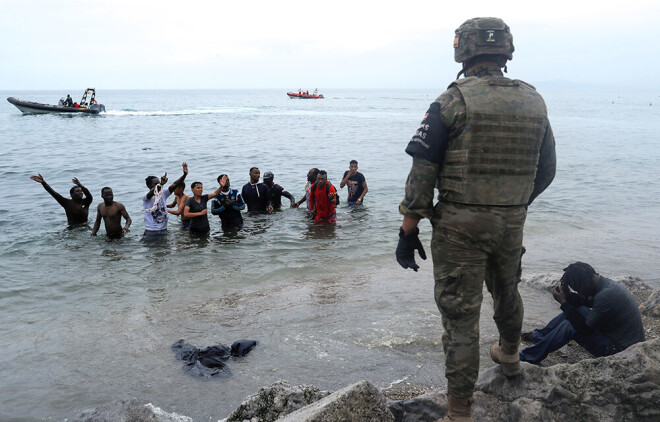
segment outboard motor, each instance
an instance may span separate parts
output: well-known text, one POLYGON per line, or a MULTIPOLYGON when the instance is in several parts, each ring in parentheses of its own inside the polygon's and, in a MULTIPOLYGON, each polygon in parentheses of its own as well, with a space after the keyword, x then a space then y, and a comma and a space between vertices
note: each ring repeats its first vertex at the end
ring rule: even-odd
POLYGON ((93 103, 95 104, 91 104, 88 108, 91 110, 94 110, 100 112, 106 112, 105 106, 103 104, 93 103))

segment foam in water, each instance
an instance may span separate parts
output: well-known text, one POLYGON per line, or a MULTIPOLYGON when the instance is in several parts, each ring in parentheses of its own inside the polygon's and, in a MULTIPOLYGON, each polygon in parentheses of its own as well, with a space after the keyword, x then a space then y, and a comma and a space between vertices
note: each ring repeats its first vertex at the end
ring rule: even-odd
POLYGON ((106 115, 111 116, 189 116, 209 114, 220 114, 237 113, 248 112, 254 109, 242 108, 228 108, 226 109, 194 109, 172 110, 167 111, 165 110, 141 111, 135 110, 107 110, 106 115))
POLYGON ((154 412, 159 422, 193 422, 193 419, 189 417, 177 414, 176 412, 168 413, 160 408, 155 406, 151 403, 149 403, 144 406, 154 412))

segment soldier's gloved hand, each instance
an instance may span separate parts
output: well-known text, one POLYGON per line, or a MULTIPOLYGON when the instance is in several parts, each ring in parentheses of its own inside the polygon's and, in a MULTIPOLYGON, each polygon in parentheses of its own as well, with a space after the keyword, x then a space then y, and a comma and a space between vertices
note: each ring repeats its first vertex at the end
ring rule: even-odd
POLYGON ((419 267, 415 262, 414 251, 417 249, 421 258, 425 260, 427 258, 421 242, 418 237, 419 232, 419 228, 415 227, 416 228, 407 235, 401 227, 400 229, 399 236, 399 240, 396 251, 396 258, 398 263, 405 269, 410 268, 417 272, 419 267))

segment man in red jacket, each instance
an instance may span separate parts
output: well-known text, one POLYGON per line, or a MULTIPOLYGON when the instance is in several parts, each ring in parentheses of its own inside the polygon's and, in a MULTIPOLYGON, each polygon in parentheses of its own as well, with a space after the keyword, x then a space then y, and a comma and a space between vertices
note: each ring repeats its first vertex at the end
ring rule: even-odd
POLYGON ((334 223, 336 220, 336 205, 337 193, 335 188, 327 179, 327 172, 324 170, 320 170, 317 176, 316 183, 312 186, 310 196, 310 209, 312 214, 317 222, 325 222, 334 223))

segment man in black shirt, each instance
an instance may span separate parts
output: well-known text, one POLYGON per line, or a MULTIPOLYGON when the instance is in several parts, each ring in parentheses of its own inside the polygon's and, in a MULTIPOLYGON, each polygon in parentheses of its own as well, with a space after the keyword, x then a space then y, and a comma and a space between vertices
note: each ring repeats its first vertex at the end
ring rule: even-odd
POLYGON ((30 176, 30 179, 41 184, 44 188, 65 210, 69 226, 74 226, 88 222, 88 215, 89 207, 92 202, 93 198, 91 194, 87 188, 81 184, 77 178, 73 178, 72 182, 76 185, 70 189, 71 199, 65 198, 50 187, 41 174, 30 176))
POLYGON ((207 214, 208 213, 207 204, 209 200, 219 195, 222 189, 222 185, 218 187, 215 191, 209 194, 203 194, 203 184, 200 182, 193 182, 191 188, 193 195, 186 202, 183 213, 183 217, 190 220, 189 232, 204 235, 208 233, 210 230, 207 214))
POLYGON ((367 194, 368 190, 367 184, 365 178, 362 173, 358 172, 358 162, 355 160, 351 160, 349 164, 349 170, 344 173, 342 181, 340 183, 340 188, 344 189, 344 186, 348 185, 348 194, 347 205, 361 205, 364 197, 367 194))
POLYGON ((265 184, 259 183, 260 171, 257 167, 252 167, 250 170, 250 181, 242 187, 242 196, 250 214, 268 213, 272 213, 273 209, 270 190, 265 184))
POLYGON ((562 347, 571 340, 575 341, 596 357, 611 355, 645 339, 641 316, 634 298, 627 289, 614 281, 601 276, 587 263, 577 262, 565 268, 560 286, 555 287, 552 293, 556 301, 560 303, 562 312, 545 327, 522 335, 523 340, 536 342, 519 353, 521 361, 540 362, 550 353, 562 347), (570 291, 575 290, 577 294, 570 291))
POLYGON ((285 191, 283 187, 278 184, 274 184, 274 175, 272 171, 268 171, 264 173, 263 179, 263 183, 270 189, 272 204, 273 209, 281 209, 282 205, 281 198, 283 196, 289 199, 291 203, 291 207, 294 208, 296 202, 293 195, 286 191, 285 191))

